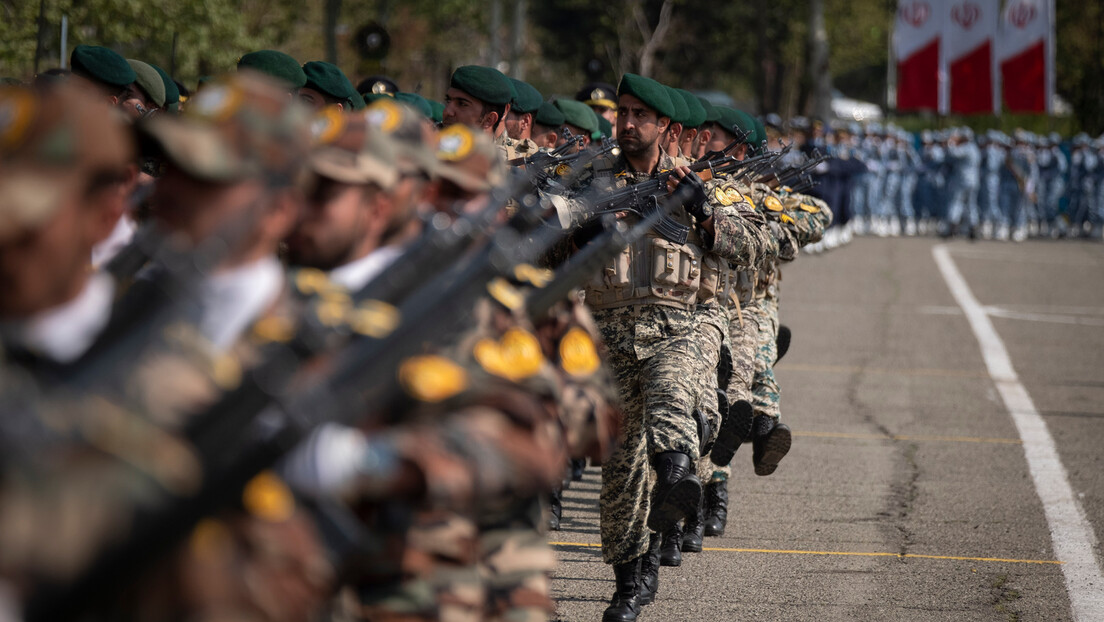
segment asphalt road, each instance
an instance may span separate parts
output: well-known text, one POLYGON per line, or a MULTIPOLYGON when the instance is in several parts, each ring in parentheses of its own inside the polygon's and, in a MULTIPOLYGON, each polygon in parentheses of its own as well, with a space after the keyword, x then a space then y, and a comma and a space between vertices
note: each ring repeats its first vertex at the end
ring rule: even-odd
MULTIPOLYGON (((727 535, 708 539, 703 554, 685 554, 681 568, 662 568, 658 601, 644 610, 641 620, 954 620, 1075 620, 1071 589, 1082 599, 1081 620, 1104 620, 1104 583, 1066 584, 1070 564, 1060 564, 1055 543, 1070 527, 1059 525, 1053 536, 1017 426, 991 375, 977 337, 932 255, 937 239, 862 239, 820 256, 803 256, 783 272, 781 317, 794 333, 791 351, 778 367, 783 417, 795 431, 794 447, 772 477, 754 476, 749 446, 736 453, 727 535)), ((1052 437, 1075 502, 1087 520, 1091 565, 1099 579, 1104 515, 1104 244, 1084 242, 973 243, 957 241, 947 244, 950 258, 991 322, 1019 378, 1052 437)), ((597 507, 600 470, 593 468, 565 494, 563 530, 550 534, 561 559, 553 585, 561 621, 599 620, 613 589, 612 570, 600 561, 597 507)))

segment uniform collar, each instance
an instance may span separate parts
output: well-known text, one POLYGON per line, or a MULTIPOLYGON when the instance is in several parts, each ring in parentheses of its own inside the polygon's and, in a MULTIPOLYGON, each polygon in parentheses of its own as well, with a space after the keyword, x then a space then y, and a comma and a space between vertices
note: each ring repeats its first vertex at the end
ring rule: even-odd
POLYGON ((250 325, 270 308, 282 291, 284 283, 284 269, 276 258, 271 256, 215 274, 202 284, 199 297, 201 308, 200 331, 218 350, 228 350, 250 325))
POLYGON ((382 272, 401 254, 401 247, 392 245, 379 248, 367 255, 332 270, 329 274, 331 280, 351 291, 355 291, 360 289, 382 272))

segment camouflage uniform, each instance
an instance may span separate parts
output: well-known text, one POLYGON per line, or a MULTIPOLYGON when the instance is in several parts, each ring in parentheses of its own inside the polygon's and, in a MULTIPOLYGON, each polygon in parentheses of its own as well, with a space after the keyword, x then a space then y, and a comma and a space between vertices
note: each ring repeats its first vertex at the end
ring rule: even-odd
MULTIPOLYGON (((715 380, 718 356, 726 322, 716 302, 697 305, 697 290, 690 292, 689 304, 635 303, 631 297, 623 303, 610 302, 608 289, 616 266, 587 287, 587 301, 594 309, 594 316, 609 352, 609 365, 616 378, 625 413, 618 448, 604 467, 600 503, 603 559, 612 565, 637 558, 647 549, 649 533, 646 525, 653 480, 650 458, 657 453, 675 451, 687 454, 694 461, 700 457, 701 441, 693 411, 697 410, 716 421, 718 417, 714 390, 705 389, 715 380)), ((748 219, 746 214, 715 204, 713 254, 748 264, 766 254, 760 231, 761 223, 748 219)), ((625 160, 619 157, 595 165, 598 180, 605 171, 615 179, 614 185, 621 186, 651 179, 651 174, 630 171, 625 160)), ((699 282, 705 257, 700 255, 682 276, 699 282)), ((673 169, 671 158, 661 154, 657 171, 673 169)), ((654 288, 672 287, 672 294, 683 285, 656 281, 654 288)), ((670 245, 660 239, 654 242, 664 249, 670 245)), ((635 261, 627 249, 623 261, 635 261)), ((693 224, 685 214, 678 215, 680 220, 693 224)))

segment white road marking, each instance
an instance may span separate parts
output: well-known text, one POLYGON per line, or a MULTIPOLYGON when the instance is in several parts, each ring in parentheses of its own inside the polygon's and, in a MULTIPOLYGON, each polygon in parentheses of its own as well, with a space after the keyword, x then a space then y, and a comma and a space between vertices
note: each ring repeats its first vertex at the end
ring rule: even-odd
POLYGON ((1073 492, 1053 439, 1027 391, 1019 381, 1005 347, 984 309, 977 300, 951 258, 946 245, 936 245, 933 249, 933 256, 955 300, 962 308, 977 338, 988 370, 1018 430, 1037 493, 1042 502, 1052 539, 1055 556, 1061 562, 1074 619, 1083 622, 1104 620, 1104 576, 1094 553, 1096 542, 1094 532, 1073 492))
POLYGON ((1104 326, 1104 318, 1084 317, 1073 315, 1019 312, 996 306, 986 306, 981 309, 988 315, 1001 318, 1053 323, 1067 324, 1085 326, 1104 326))

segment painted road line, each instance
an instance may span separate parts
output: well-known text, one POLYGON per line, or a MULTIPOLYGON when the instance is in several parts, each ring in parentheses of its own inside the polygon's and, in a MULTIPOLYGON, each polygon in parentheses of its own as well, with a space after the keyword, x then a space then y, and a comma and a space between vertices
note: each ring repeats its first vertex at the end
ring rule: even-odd
MULTIPOLYGON (((789 555, 839 556, 854 557, 885 557, 901 559, 919 559, 982 562, 999 563, 1049 565, 1062 565, 1063 561, 1053 560, 1040 560, 984 557, 958 556, 914 554, 904 554, 889 552, 861 552, 839 551, 795 550, 784 550, 747 548, 703 547, 703 551, 789 555)), ((551 546, 582 548, 601 548, 599 543, 549 542, 551 546)))
POLYGON ((789 363, 785 363, 774 367, 775 371, 793 371, 823 373, 842 373, 853 374, 857 373, 879 375, 927 376, 946 377, 979 378, 989 378, 989 374, 982 370, 964 370, 929 368, 910 368, 898 369, 874 367, 856 366, 816 365, 789 363))
POLYGON ((896 435, 849 433, 805 431, 795 430, 791 434, 798 436, 820 438, 830 438, 866 440, 901 441, 926 442, 948 442, 1021 445, 1022 439, 973 437, 913 435, 896 435))
POLYGON ((1074 619, 1085 622, 1104 620, 1104 577, 1094 553, 1096 539, 1083 509, 1075 497, 1052 436, 1025 388, 1019 381, 1006 349, 984 309, 975 297, 951 257, 947 246, 940 244, 932 248, 933 256, 955 300, 962 308, 978 341, 988 370, 1016 426, 1023 443, 1025 456, 1050 529, 1055 556, 1061 561, 1074 619))

